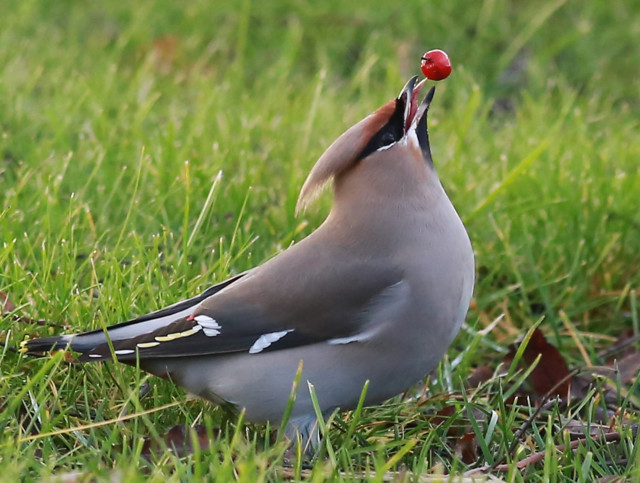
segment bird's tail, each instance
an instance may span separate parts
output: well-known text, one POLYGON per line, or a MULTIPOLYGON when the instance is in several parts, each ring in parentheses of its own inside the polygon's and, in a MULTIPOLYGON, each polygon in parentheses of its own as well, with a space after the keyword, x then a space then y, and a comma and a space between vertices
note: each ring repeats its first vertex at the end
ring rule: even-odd
MULTIPOLYGON (((195 307, 205 299, 213 295, 246 275, 249 272, 244 272, 211 287, 198 296, 182 301, 165 308, 125 322, 110 326, 106 330, 100 329, 79 334, 63 335, 26 340, 21 343, 20 352, 32 354, 43 354, 53 350, 63 350, 69 348, 74 351, 83 354, 89 353, 98 347, 111 341, 115 342, 134 338, 157 330, 180 319, 191 315, 195 307)), ((85 357, 80 361, 98 360, 85 357)))
POLYGON ((70 339, 73 336, 63 335, 61 336, 56 336, 33 339, 28 339, 21 342, 19 351, 23 353, 34 353, 34 354, 50 352, 50 351, 66 349, 69 345, 70 339))
MULTIPOLYGON (((31 339, 27 339, 21 343, 20 352, 37 355, 42 355, 50 351, 70 349, 81 354, 89 353, 100 346, 104 346, 110 341, 115 342, 137 337, 144 334, 152 332, 164 326, 174 322, 191 314, 200 297, 196 297, 159 311, 125 322, 108 327, 106 330, 100 329, 84 333, 63 335, 31 339)), ((91 359, 81 357, 81 361, 91 359)))
MULTIPOLYGON (((111 326, 106 329, 99 329, 84 333, 63 335, 31 339, 26 340, 21 343, 20 352, 37 355, 42 355, 50 351, 70 349, 81 354, 89 353, 98 347, 103 346, 110 341, 115 342, 137 337, 144 334, 152 332, 175 321, 190 315, 198 302, 194 298, 174 306, 125 322, 111 326)), ((92 360, 81 356, 81 361, 92 360)))

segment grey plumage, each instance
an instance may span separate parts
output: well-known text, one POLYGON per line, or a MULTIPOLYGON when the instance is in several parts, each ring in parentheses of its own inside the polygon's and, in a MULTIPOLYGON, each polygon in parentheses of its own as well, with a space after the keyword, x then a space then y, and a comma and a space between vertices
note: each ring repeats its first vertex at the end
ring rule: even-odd
POLYGON ((197 297, 109 329, 113 355, 103 331, 26 341, 23 350, 35 353, 66 346, 82 353, 81 361, 113 359, 139 364, 144 370, 170 379, 200 397, 246 409, 246 419, 254 422, 279 421, 283 416, 299 363, 303 361, 302 385, 293 408, 288 434, 299 430, 308 435, 315 415, 305 381, 314 384, 323 412, 355 407, 365 381, 370 381, 366 403, 378 403, 403 391, 433 369, 457 333, 468 309, 474 282, 474 258, 467 232, 441 185, 432 163, 426 128, 426 118, 433 88, 419 107, 416 98, 422 86, 413 77, 399 95, 343 134, 319 159, 302 188, 298 208, 303 209, 326 182, 334 181, 334 206, 324 223, 311 235, 260 266, 217 285, 197 297))

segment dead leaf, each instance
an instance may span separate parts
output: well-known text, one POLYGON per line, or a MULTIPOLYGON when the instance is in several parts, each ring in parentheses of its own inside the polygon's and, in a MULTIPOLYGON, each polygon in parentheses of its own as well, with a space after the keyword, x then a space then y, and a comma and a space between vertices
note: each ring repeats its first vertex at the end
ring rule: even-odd
POLYGON ((626 479, 619 476, 613 475, 608 475, 602 477, 597 480, 596 479, 596 483, 623 483, 627 481, 626 479))
MULTIPOLYGON (((547 341, 543 334, 539 329, 535 329, 524 351, 522 358, 529 366, 533 364, 540 354, 540 359, 537 365, 529 376, 529 381, 537 395, 541 396, 545 395, 567 397, 570 387, 569 369, 563 357, 557 349, 547 341)), ((517 349, 515 346, 505 358, 505 364, 510 363, 515 356, 517 349)))
POLYGON ((493 375, 493 371, 490 367, 485 365, 481 365, 474 369, 473 373, 467 378, 466 385, 471 388, 476 388, 482 384, 490 379, 493 375))
MULTIPOLYGON (((187 427, 184 425, 176 425, 171 428, 162 436, 162 440, 168 449, 178 456, 181 457, 192 454, 194 451, 193 438, 191 433, 195 434, 195 437, 200 450, 206 450, 209 446, 209 438, 205 426, 201 425, 197 425, 192 427, 187 427)), ((160 454, 164 451, 164 447, 156 441, 146 437, 141 454, 145 458, 149 459, 160 454)))
POLYGON ((634 334, 633 329, 627 329, 620 334, 612 346, 607 349, 600 352, 599 355, 605 359, 612 366, 614 358, 620 359, 624 356, 632 353, 637 352, 637 345, 633 345, 640 340, 640 336, 634 334))
POLYGON ((8 313, 13 312, 16 308, 16 306, 10 300, 8 295, 4 292, 0 291, 0 314, 8 313))
POLYGON ((454 450, 455 455, 465 464, 469 465, 475 462, 477 458, 477 443, 475 433, 471 432, 472 433, 467 433, 458 438, 455 445, 454 450))
MULTIPOLYGON (((435 414, 431 415, 431 423, 437 426, 440 425, 449 419, 457 413, 456 407, 452 405, 448 405, 436 411, 435 414)), ((451 426, 448 431, 450 433, 455 429, 451 426)))
MULTIPOLYGON (((444 423, 458 413, 457 407, 453 405, 449 405, 440 409, 431 415, 431 423, 438 426, 444 423)), ((464 429, 454 422, 447 429, 447 435, 452 436, 456 436, 461 433, 464 429)))
POLYGON ((626 355, 619 360, 617 364, 618 369, 621 383, 626 384, 632 382, 637 376, 640 371, 640 352, 633 352, 626 355))
POLYGON ((571 439, 583 438, 587 435, 594 437, 600 437, 606 433, 611 432, 609 426, 592 422, 589 423, 575 419, 568 420, 561 418, 564 428, 569 434, 571 439))

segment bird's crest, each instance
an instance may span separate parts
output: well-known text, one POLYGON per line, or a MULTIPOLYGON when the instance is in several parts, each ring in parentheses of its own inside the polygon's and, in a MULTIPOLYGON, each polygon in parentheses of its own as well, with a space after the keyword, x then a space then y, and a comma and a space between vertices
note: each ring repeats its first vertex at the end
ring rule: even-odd
POLYGON ((389 120, 395 111, 396 101, 395 99, 386 103, 377 110, 356 124, 341 135, 320 157, 309 174, 300 192, 296 208, 296 214, 305 210, 319 195, 323 187, 337 176, 352 167, 360 158, 361 154, 371 139, 389 120))

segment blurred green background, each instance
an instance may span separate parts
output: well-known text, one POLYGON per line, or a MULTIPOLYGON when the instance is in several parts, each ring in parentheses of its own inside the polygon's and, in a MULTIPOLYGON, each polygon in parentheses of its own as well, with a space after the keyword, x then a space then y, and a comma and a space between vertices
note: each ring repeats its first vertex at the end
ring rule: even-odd
MULTIPOLYGON (((421 53, 436 47, 447 51, 453 63, 453 75, 439 84, 429 120, 433 157, 444 185, 467 226, 476 253, 478 273, 475 297, 467 323, 476 331, 505 314, 489 337, 501 348, 543 315, 542 327, 572 365, 598 362, 598 352, 624 330, 639 332, 636 289, 640 286, 640 135, 640 3, 631 1, 524 1, 520 0, 365 2, 248 1, 134 2, 0 0, 0 232, 0 288, 24 315, 63 323, 73 330, 95 328, 150 311, 198 292, 212 283, 261 262, 307 234, 322 221, 330 205, 329 193, 298 219, 293 215, 298 191, 315 160, 340 133, 398 93, 408 78, 418 73, 421 53)), ((13 344, 46 328, 0 319, 0 335, 13 344)), ((8 356, 12 369, 3 396, 12 397, 21 385, 22 363, 8 356)), ((472 346, 459 370, 466 370, 494 349, 472 346)), ((463 331, 452 350, 465 347, 471 334, 463 331)), ((96 384, 88 387, 99 396, 105 381, 95 372, 96 384)))
MULTIPOLYGON (((10 249, 1 260, 4 285, 17 285, 12 297, 34 297, 39 315, 58 319, 70 301, 69 287, 90 285, 87 256, 95 250, 118 259, 136 259, 134 251, 156 246, 181 293, 195 276, 222 275, 260 262, 313 228, 323 217, 330 199, 298 221, 293 215, 297 192, 314 161, 338 134, 398 92, 407 78, 419 72, 420 54, 434 47, 446 50, 454 63, 454 75, 439 84, 430 122, 435 160, 445 185, 467 224, 479 258, 479 306, 493 316, 497 297, 511 303, 523 323, 535 308, 555 320, 559 308, 580 316, 603 301, 592 295, 638 287, 638 119, 640 8, 633 2, 520 1, 438 2, 249 2, 238 2, 152 2, 32 1, 3 3, 3 27, 0 33, 0 176, 3 184, 1 226, 10 249), (214 201, 187 245, 217 172, 224 171, 214 201), (53 270, 67 275, 58 283, 45 277, 53 270), (65 247, 56 257, 45 251, 65 247), (179 259, 196 266, 176 266, 179 259)), ((97 263, 94 279, 106 280, 97 263)), ((131 316, 124 302, 120 316, 131 316)), ((130 278, 154 276, 152 270, 130 278)))

